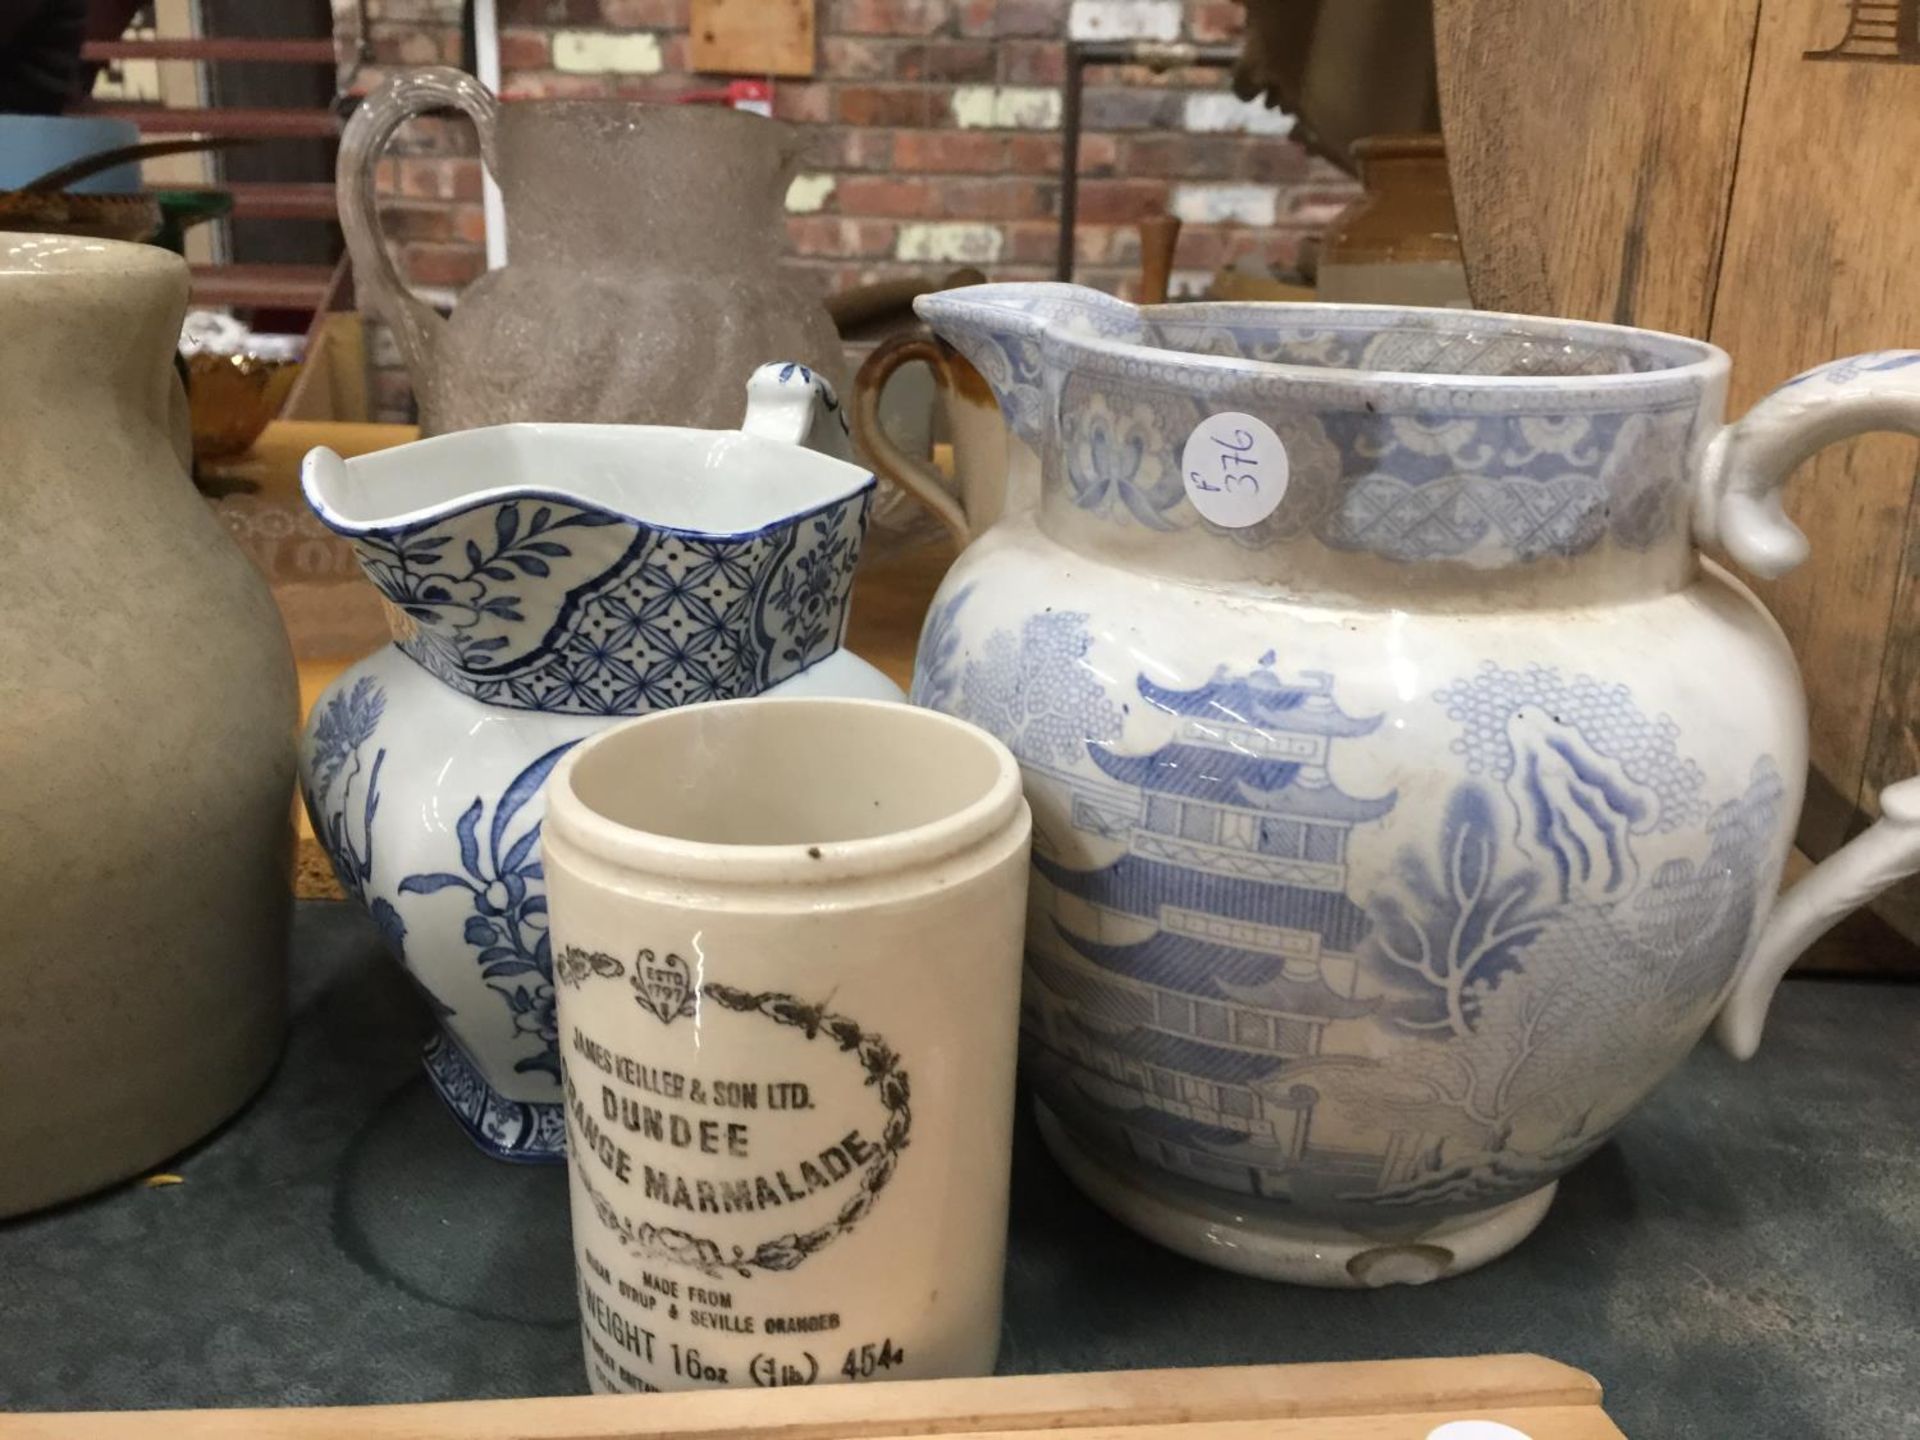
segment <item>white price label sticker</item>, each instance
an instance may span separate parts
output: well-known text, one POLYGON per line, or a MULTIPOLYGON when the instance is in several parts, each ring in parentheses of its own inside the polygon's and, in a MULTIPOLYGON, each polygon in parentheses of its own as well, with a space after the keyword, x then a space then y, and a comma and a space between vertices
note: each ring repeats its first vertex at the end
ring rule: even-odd
POLYGON ((1206 418, 1189 436, 1182 455, 1184 483, 1190 502, 1207 521, 1226 528, 1246 528, 1266 519, 1280 503, 1288 486, 1289 464, 1285 449, 1277 434, 1259 418, 1240 412, 1220 412, 1206 418))
POLYGON ((1525 1432, 1500 1422, 1481 1420, 1460 1420, 1444 1423, 1430 1431, 1425 1440, 1531 1440, 1525 1432))

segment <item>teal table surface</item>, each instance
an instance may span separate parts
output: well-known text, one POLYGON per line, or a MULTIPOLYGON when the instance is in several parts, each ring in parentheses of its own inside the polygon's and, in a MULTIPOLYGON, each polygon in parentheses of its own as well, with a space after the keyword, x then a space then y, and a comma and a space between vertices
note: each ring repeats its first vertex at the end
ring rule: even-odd
MULTIPOLYGON (((1424 1288, 1334 1293, 1282 1287, 1207 1269, 1138 1240, 1079 1196, 1042 1151, 1024 1106, 1016 1143, 1001 1371, 1015 1373, 1536 1351, 1589 1370, 1607 1387, 1607 1409, 1635 1440, 1920 1435, 1920 985, 1795 979, 1783 988, 1760 1059, 1744 1067, 1703 1046, 1611 1143, 1569 1176, 1542 1228, 1513 1254, 1479 1272, 1424 1288)), ((223 1131, 169 1166, 184 1182, 156 1189, 133 1185, 0 1227, 0 1407, 14 1410, 399 1402, 582 1392, 563 1169, 506 1166, 480 1156, 426 1088, 416 1061, 427 1013, 358 911, 337 903, 300 906, 293 958, 294 1017, 284 1059, 263 1093, 223 1131)))

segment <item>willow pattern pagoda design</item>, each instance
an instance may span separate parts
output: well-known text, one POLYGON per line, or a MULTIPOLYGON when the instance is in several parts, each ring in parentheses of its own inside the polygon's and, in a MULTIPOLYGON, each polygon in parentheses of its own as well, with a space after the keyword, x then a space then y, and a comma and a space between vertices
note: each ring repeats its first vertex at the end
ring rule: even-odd
MULTIPOLYGON (((1314 672, 1284 681, 1263 668, 1187 690, 1164 689, 1143 675, 1135 682, 1141 699, 1179 722, 1172 740, 1146 754, 1090 743, 1087 756, 1113 787, 1074 780, 1073 827, 1125 847, 1118 859, 1084 871, 1039 854, 1035 867, 1060 895, 1082 902, 1053 920, 1057 945, 1030 954, 1026 1028, 1034 1064, 1053 1073, 1048 1103, 1079 1096, 1077 1122, 1097 1127, 1141 1157, 1208 1183, 1257 1195, 1285 1194, 1313 1144, 1314 1088, 1287 1082, 1286 1070, 1320 1051, 1327 1025, 1370 1015, 1378 1001, 1354 997, 1370 918, 1349 898, 1346 853, 1350 828, 1388 814, 1396 796, 1351 796, 1332 782, 1327 766, 1334 746, 1376 731, 1381 717, 1349 715, 1333 702, 1331 676, 1314 672)), ((1310 1167, 1318 1179, 1374 1184, 1394 1179, 1412 1157, 1316 1152, 1310 1167)))
POLYGON ((1629 685, 1551 666, 1483 662, 1435 687, 1355 707, 1356 687, 1317 667, 1288 668, 1276 651, 1175 684, 1169 667, 1128 668, 1135 651, 1094 631, 1085 612, 1046 609, 1000 627, 969 621, 966 586, 936 604, 919 647, 914 697, 1001 735, 1020 762, 1034 817, 1034 886, 1023 1007, 1026 1075, 1058 1131, 1121 1173, 1151 1175, 1301 1218, 1471 1215, 1536 1192, 1597 1146, 1698 1038, 1751 934, 1759 896, 1778 869, 1783 777, 1767 755, 1716 794, 1671 716, 1642 709, 1629 685), (1382 765, 1394 731, 1434 726, 1447 738, 1413 765, 1382 765))

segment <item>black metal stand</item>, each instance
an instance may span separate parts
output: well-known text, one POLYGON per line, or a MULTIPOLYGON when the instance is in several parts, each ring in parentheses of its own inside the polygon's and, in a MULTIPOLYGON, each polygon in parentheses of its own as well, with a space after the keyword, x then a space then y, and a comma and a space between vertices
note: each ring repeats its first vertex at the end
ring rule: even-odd
POLYGON ((1157 71, 1192 66, 1227 68, 1235 64, 1240 56, 1237 47, 1145 41, 1073 41, 1066 46, 1063 109, 1063 148, 1060 193, 1060 222, 1056 277, 1067 283, 1073 279, 1078 176, 1078 143, 1080 139, 1084 70, 1087 66, 1141 65, 1157 71))

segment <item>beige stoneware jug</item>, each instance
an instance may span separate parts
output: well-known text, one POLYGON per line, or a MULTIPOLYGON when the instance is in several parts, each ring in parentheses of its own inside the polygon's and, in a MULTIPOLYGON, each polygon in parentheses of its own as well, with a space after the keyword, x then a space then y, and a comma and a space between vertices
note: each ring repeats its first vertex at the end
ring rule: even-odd
POLYGON ((270 590, 193 487, 180 461, 185 399, 171 362, 188 296, 188 267, 165 250, 110 241, 18 233, 0 238, 0 432, 7 440, 0 490, 0 888, 7 935, 0 958, 0 1217, 77 1196, 163 1161, 229 1117, 263 1081, 277 1054, 284 1021, 297 699, 295 668, 270 590))

